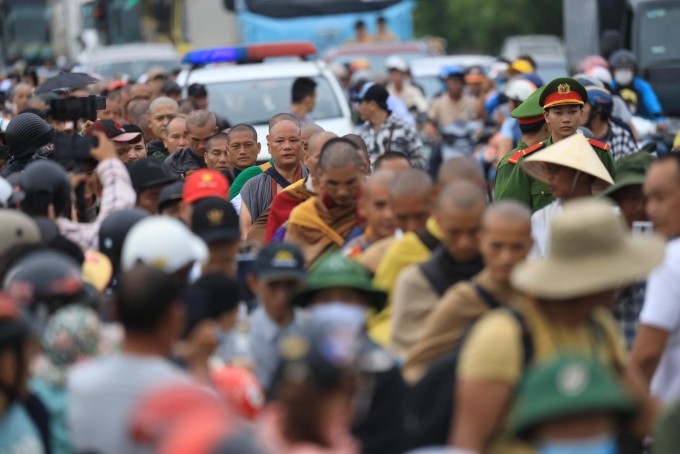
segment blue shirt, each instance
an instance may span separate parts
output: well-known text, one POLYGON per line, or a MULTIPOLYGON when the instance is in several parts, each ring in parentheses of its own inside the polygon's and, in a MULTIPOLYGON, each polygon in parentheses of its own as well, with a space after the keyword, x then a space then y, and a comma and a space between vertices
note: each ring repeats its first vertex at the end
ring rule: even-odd
POLYGON ((293 314, 293 319, 291 323, 284 327, 279 326, 269 315, 261 305, 255 309, 251 315, 250 324, 250 345, 256 372, 258 379, 265 389, 269 387, 277 366, 279 358, 278 351, 278 341, 289 333, 299 329, 302 325, 302 316, 300 312, 296 310, 293 314))
MULTIPOLYGON (((657 123, 665 122, 665 118, 663 116, 663 109, 653 88, 648 82, 638 77, 634 77, 632 89, 638 94, 638 114, 643 117, 652 120, 657 123)), ((619 92, 620 88, 617 82, 613 80, 612 85, 613 92, 619 92)))
POLYGON ((39 454, 44 453, 42 442, 38 431, 21 403, 14 402, 8 409, 0 420, 0 454, 28 453, 35 454, 39 454))
POLYGON ((69 431, 68 431, 66 418, 67 396, 66 391, 64 387, 56 386, 41 378, 33 378, 30 382, 30 389, 38 397, 45 406, 48 411, 50 419, 49 430, 50 428, 50 442, 52 453, 57 454, 69 454, 73 452, 71 447, 69 431))

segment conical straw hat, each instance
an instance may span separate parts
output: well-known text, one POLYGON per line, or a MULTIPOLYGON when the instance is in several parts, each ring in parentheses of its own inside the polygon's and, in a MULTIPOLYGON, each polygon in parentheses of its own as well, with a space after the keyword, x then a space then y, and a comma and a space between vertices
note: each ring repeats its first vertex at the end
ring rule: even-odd
POLYGON ((568 167, 593 176, 609 185, 613 185, 614 181, 594 150, 585 137, 579 134, 574 134, 522 160, 522 167, 524 171, 532 177, 544 182, 548 183, 548 172, 545 164, 554 164, 568 167))

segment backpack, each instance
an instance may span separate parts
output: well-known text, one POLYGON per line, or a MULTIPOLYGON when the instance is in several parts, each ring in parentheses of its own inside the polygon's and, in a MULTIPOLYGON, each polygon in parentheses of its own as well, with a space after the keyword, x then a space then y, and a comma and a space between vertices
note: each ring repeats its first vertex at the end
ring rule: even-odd
MULTIPOLYGON (((409 447, 413 449, 420 447, 436 445, 446 445, 449 433, 455 398, 454 393, 458 361, 462 347, 476 320, 468 326, 462 339, 449 355, 433 363, 421 380, 407 391, 405 407, 406 428, 409 447)), ((533 361, 534 349, 533 341, 524 316, 514 308, 500 305, 492 295, 474 282, 474 289, 490 310, 497 309, 509 312, 517 321, 520 326, 522 335, 521 340, 524 360, 523 365, 525 370, 533 361)))

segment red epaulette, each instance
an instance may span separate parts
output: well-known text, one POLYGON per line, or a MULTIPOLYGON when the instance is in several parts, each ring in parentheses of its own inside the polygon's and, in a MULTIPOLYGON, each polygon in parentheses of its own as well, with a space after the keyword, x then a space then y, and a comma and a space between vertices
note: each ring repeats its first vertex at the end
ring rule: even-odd
POLYGON ((521 157, 526 156, 544 147, 544 142, 540 142, 536 144, 525 149, 519 150, 512 155, 509 159, 508 162, 512 164, 517 164, 521 157))
POLYGON ((604 142, 599 141, 591 138, 587 138, 588 142, 593 146, 606 151, 610 151, 611 149, 610 145, 604 142))

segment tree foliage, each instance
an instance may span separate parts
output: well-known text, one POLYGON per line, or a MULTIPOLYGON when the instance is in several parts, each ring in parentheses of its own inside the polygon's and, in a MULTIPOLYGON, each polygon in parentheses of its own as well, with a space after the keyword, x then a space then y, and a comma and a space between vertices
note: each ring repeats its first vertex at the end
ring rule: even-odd
POLYGON ((452 52, 481 52, 497 54, 505 38, 512 35, 541 34, 562 35, 562 2, 558 0, 418 0, 414 14, 415 36, 440 36, 448 41, 447 51, 452 52))

